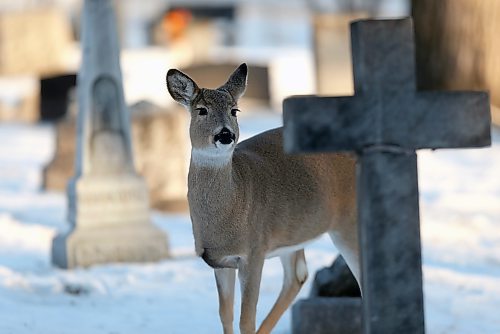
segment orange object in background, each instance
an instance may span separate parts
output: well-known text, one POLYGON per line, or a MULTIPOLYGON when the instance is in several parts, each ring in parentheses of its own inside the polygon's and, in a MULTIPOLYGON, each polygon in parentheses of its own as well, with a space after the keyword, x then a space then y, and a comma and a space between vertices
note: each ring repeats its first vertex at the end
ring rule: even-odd
POLYGON ((183 36, 192 18, 192 14, 188 10, 182 9, 176 9, 166 13, 163 19, 163 27, 168 38, 171 42, 183 36))

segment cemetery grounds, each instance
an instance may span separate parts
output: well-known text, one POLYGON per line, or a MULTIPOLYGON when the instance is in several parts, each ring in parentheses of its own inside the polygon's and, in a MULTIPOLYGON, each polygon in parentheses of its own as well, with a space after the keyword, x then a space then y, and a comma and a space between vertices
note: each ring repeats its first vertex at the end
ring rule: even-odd
MULTIPOLYGON (((0 124, 0 334, 36 333, 40 334, 129 333, 220 333, 217 296, 212 270, 201 260, 195 257, 189 215, 152 212, 152 221, 169 235, 173 259, 151 264, 116 264, 69 271, 54 268, 50 262, 50 245, 55 232, 67 229, 65 194, 41 191, 42 169, 50 160, 54 152, 55 131, 51 125, 0 124)), ((429 334, 447 333, 462 334, 477 333, 500 334, 500 194, 500 130, 493 129, 492 148, 431 151, 427 150, 418 153, 426 327, 429 334)), ((257 316, 260 323, 271 307, 281 288, 282 271, 279 259, 267 260, 264 270, 257 316)), ((308 296, 311 279, 316 270, 331 263, 337 253, 328 237, 322 237, 306 249, 310 277, 298 298, 308 296)), ((242 114, 240 122, 243 138, 281 124, 281 115, 270 113, 242 114)), ((278 324, 274 333, 290 333, 290 314, 289 310, 278 324)), ((239 289, 237 295, 235 305, 239 305, 239 289)), ((235 320, 240 315, 236 306, 235 320)))

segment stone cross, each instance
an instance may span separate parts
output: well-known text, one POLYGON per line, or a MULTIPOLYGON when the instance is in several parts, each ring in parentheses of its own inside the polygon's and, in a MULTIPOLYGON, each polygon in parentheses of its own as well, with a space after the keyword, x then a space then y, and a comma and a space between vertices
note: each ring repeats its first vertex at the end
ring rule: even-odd
POLYGON ((55 265, 65 268, 120 261, 134 262, 158 260, 168 255, 166 236, 150 223, 148 190, 144 181, 135 171, 131 146, 129 114, 125 103, 119 59, 119 49, 113 11, 110 0, 85 0, 82 23, 82 63, 77 82, 79 109, 77 124, 77 142, 75 172, 67 187, 69 207, 68 217, 71 227, 70 231, 59 235, 53 240, 52 251, 52 260, 55 265))
POLYGON ((372 20, 358 21, 351 24, 351 34, 355 95, 350 97, 323 97, 309 96, 288 98, 284 102, 285 150, 291 153, 347 151, 358 153, 358 175, 357 179, 359 232, 363 295, 363 333, 425 333, 423 303, 416 149, 427 149, 490 146, 490 119, 488 94, 483 92, 420 92, 416 90, 415 54, 411 19, 372 20))

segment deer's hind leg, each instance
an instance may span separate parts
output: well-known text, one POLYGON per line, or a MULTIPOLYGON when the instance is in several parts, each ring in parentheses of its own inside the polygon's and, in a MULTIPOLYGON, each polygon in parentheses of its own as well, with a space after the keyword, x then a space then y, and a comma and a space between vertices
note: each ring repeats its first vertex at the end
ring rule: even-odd
POLYGON ((271 310, 261 325, 257 333, 260 334, 265 334, 270 333, 278 321, 297 295, 306 279, 308 275, 304 252, 304 250, 302 249, 297 251, 280 256, 280 258, 284 271, 284 277, 282 289, 278 298, 271 310))

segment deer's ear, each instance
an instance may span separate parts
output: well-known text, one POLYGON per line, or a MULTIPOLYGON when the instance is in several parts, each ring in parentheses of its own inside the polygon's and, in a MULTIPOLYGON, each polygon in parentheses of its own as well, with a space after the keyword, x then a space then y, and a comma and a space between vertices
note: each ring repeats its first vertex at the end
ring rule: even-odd
POLYGON ((173 99, 184 106, 189 107, 191 103, 196 96, 199 91, 199 89, 195 82, 188 76, 180 71, 175 69, 170 69, 167 74, 166 78, 167 86, 169 92, 173 99))
POLYGON ((243 63, 232 73, 228 80, 224 85, 219 88, 228 91, 232 95, 234 99, 238 100, 244 93, 246 89, 247 83, 247 75, 248 71, 246 63, 243 63))

